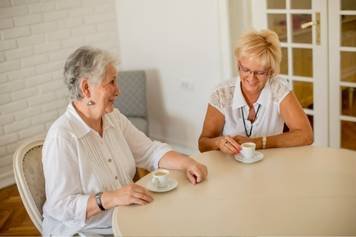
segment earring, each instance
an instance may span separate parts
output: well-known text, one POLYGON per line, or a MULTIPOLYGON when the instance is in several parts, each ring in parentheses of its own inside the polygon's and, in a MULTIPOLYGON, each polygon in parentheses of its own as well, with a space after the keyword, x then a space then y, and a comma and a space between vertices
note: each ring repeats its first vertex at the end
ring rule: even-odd
POLYGON ((87 106, 91 106, 95 104, 95 102, 91 100, 90 99, 87 103, 87 106))

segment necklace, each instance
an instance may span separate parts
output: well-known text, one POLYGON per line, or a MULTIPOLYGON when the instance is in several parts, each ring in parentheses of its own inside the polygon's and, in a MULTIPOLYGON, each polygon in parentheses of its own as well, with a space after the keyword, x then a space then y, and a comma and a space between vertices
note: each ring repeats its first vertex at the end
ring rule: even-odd
MULTIPOLYGON (((245 131, 246 136, 249 137, 251 136, 253 127, 253 123, 251 123, 251 127, 249 133, 247 130, 245 119, 243 109, 243 107, 240 108, 240 109, 243 120, 243 123, 245 131)), ((254 121, 256 120, 258 113, 260 109, 261 105, 259 104, 256 112, 254 121)))

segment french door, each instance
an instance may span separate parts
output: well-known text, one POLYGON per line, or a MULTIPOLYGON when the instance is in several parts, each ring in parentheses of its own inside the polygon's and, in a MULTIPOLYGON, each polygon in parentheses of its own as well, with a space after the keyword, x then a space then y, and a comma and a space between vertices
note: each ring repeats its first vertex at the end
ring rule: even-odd
POLYGON ((356 149, 356 0, 252 0, 252 12, 253 26, 258 29, 269 28, 277 33, 281 41, 282 53, 281 76, 286 78, 304 109, 313 127, 315 144, 318 145, 356 149))

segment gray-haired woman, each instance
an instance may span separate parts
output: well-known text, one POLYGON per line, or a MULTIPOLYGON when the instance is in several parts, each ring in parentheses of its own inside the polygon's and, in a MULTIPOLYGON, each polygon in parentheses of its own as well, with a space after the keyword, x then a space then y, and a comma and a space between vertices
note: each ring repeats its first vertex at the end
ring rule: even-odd
POLYGON ((65 82, 69 90, 72 99, 63 115, 54 122, 47 134, 43 148, 43 167, 45 179, 46 201, 43 207, 43 235, 72 235, 76 233, 97 234, 112 234, 111 224, 113 206, 136 204, 142 205, 149 203, 153 200, 149 192, 143 187, 132 182, 137 167, 153 170, 159 167, 184 170, 190 182, 195 184, 204 180, 207 174, 207 168, 185 155, 172 151, 168 145, 156 141, 152 141, 134 127, 125 116, 112 106, 119 93, 117 81, 116 59, 108 53, 102 50, 89 47, 80 47, 66 61, 64 71, 65 82))

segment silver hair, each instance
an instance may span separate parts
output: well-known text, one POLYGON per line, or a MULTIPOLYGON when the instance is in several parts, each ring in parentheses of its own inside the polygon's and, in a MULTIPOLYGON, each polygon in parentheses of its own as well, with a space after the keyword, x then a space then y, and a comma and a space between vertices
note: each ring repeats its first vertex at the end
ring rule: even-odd
POLYGON ((87 46, 83 46, 74 51, 68 58, 65 63, 64 70, 64 81, 70 93, 71 100, 79 100, 83 98, 83 96, 80 87, 80 83, 83 78, 87 78, 90 83, 99 84, 102 80, 106 70, 106 67, 110 64, 116 67, 117 59, 113 55, 106 51, 100 49, 87 46))

